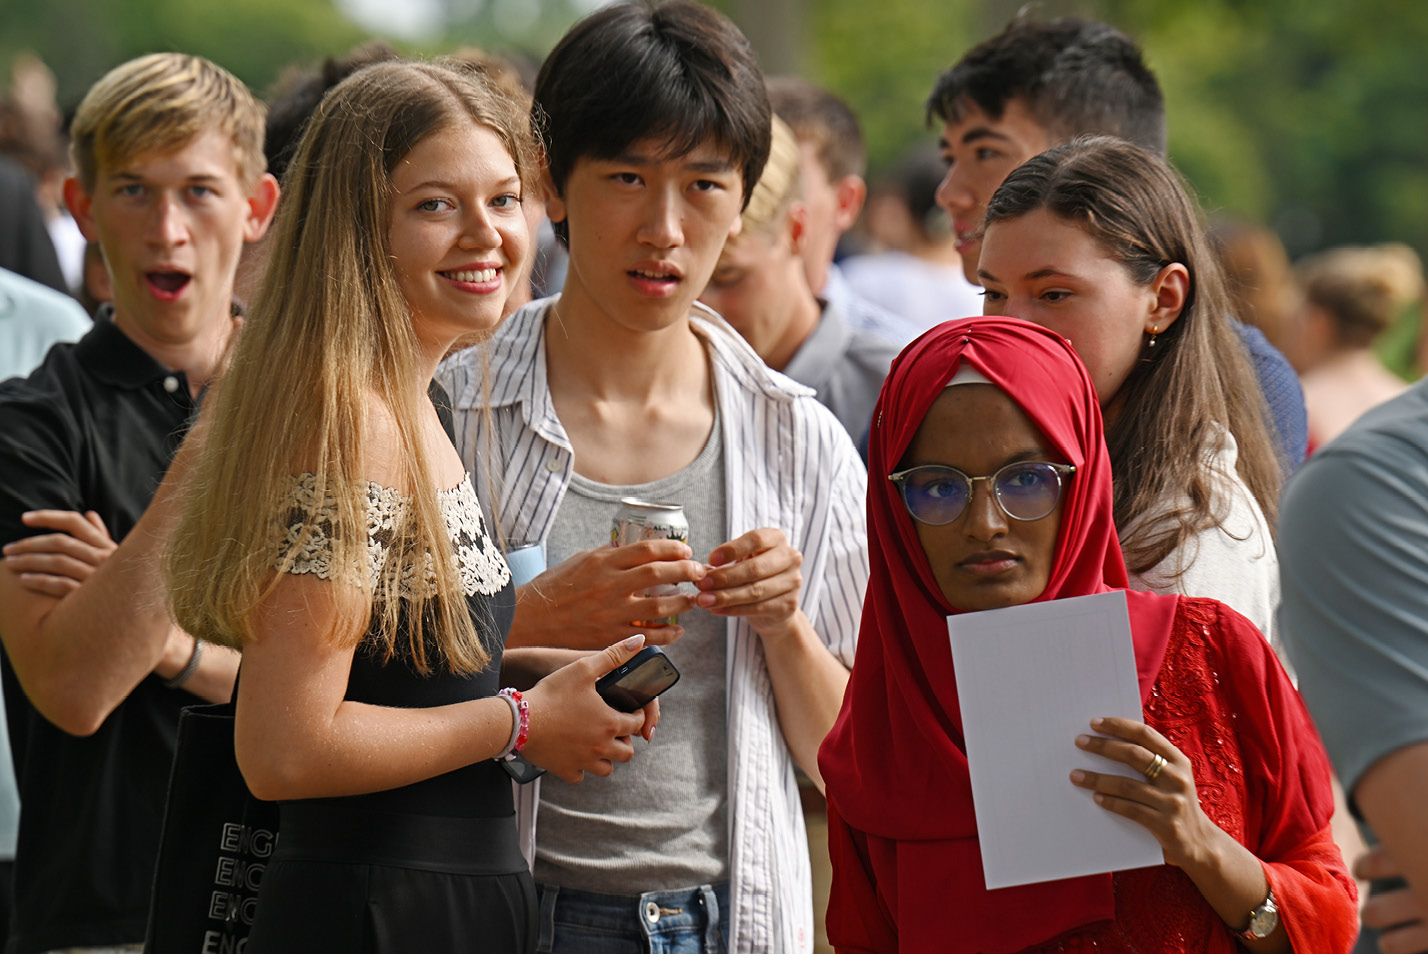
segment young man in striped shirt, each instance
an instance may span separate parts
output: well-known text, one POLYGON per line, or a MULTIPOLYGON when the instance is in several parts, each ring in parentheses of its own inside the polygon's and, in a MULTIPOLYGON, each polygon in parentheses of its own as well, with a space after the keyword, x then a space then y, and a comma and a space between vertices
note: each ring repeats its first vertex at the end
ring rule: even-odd
POLYGON ((722 15, 693 2, 660 4, 621 4, 600 10, 573 28, 549 56, 537 81, 533 111, 545 141, 547 211, 570 248, 570 272, 562 296, 533 303, 511 317, 486 349, 454 356, 441 374, 454 405, 458 443, 507 542, 542 542, 551 569, 522 590, 510 643, 593 649, 639 631, 665 646, 684 677, 664 701, 660 730, 649 750, 608 779, 588 779, 580 786, 544 780, 534 869, 540 890, 541 951, 599 952, 610 932, 637 941, 662 931, 698 950, 809 952, 813 941, 808 857, 794 776, 795 764, 817 779, 816 749, 835 718, 851 664, 867 569, 864 517, 865 472, 845 431, 808 390, 769 370, 730 327, 695 305, 769 153, 770 114, 763 81, 746 40, 722 15), (690 540, 608 547, 611 517, 627 496, 682 503, 690 521, 690 540), (682 584, 678 596, 641 597, 654 584, 682 584), (652 628, 632 621, 675 618, 652 628))

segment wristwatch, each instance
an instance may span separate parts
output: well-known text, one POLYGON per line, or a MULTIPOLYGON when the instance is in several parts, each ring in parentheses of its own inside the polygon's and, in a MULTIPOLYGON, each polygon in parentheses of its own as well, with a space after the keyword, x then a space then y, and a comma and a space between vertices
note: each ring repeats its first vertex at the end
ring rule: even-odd
POLYGON ((1266 937, 1273 933, 1279 924, 1279 915, 1275 898, 1271 888, 1263 902, 1251 911, 1248 929, 1239 933, 1240 937, 1246 940, 1258 940, 1266 937))

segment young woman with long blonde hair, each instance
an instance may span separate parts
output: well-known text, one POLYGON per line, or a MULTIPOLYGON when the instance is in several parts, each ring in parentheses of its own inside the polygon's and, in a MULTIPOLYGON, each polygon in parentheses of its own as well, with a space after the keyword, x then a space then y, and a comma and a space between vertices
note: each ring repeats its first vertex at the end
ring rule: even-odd
POLYGON ((517 844, 509 780, 495 760, 516 750, 565 779, 606 773, 633 754, 629 736, 652 731, 656 709, 624 716, 604 704, 593 688, 597 677, 635 652, 640 636, 552 671, 557 658, 537 650, 501 652, 515 605, 511 577, 429 393, 436 364, 459 337, 494 331, 527 264, 531 242, 520 206, 533 169, 528 120, 482 74, 434 64, 383 63, 360 70, 330 92, 310 122, 289 170, 270 263, 228 370, 214 392, 191 460, 182 515, 166 562, 173 608, 185 629, 243 649, 235 735, 238 763, 255 795, 282 802, 279 845, 267 869, 248 950, 456 951, 479 939, 490 950, 531 950, 535 917, 532 883, 517 844))

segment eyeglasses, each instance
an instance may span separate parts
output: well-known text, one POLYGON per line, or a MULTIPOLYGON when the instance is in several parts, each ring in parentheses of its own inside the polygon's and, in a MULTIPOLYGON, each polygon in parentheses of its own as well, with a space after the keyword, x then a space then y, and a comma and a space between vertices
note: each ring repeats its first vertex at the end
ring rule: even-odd
POLYGON ((888 475, 888 479, 897 485, 908 511, 913 518, 927 525, 942 526, 956 521, 966 509, 977 481, 990 481, 997 505, 1010 518, 1022 521, 1042 519, 1054 510, 1061 496, 1063 480, 1076 472, 1074 465, 1027 461, 1008 464, 989 476, 970 477, 958 469, 942 465, 923 465, 888 475))

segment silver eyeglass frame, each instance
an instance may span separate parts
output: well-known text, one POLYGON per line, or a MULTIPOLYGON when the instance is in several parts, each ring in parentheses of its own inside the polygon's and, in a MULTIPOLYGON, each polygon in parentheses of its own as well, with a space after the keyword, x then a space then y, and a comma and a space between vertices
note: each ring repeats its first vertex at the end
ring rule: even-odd
POLYGON ((1009 463, 998 469, 994 474, 974 477, 950 465, 934 464, 921 465, 889 474, 886 478, 897 486, 899 496, 912 519, 929 526, 945 526, 955 522, 963 516, 974 498, 977 481, 990 481, 992 499, 1007 518, 1021 522, 1031 522, 1042 519, 1049 515, 1060 501, 1067 482, 1076 472, 1075 465, 1029 460, 1009 463), (946 522, 934 523, 920 518, 913 511, 908 501, 906 491, 907 481, 913 474, 932 469, 956 473, 964 478, 968 485, 968 495, 962 510, 946 522), (1020 517, 1010 512, 1002 501, 996 487, 996 480, 1005 470, 1028 465, 1038 465, 1051 468, 1057 477, 1057 495, 1050 508, 1044 513, 1036 517, 1020 517))

